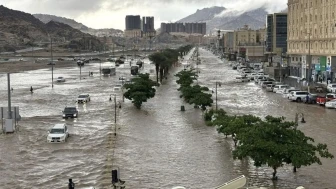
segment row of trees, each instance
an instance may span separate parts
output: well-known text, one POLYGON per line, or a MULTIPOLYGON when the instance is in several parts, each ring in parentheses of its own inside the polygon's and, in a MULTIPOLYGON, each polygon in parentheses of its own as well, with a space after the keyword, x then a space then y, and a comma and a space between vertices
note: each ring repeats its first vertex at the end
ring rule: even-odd
POLYGON ((123 86, 126 90, 124 97, 132 101, 132 102, 136 108, 141 109, 142 102, 147 102, 147 100, 154 97, 156 90, 153 86, 158 86, 159 80, 159 72, 160 74, 160 83, 164 79, 162 78, 167 77, 168 71, 172 66, 178 62, 179 55, 183 55, 191 50, 193 48, 190 46, 183 46, 176 50, 172 49, 167 49, 150 55, 149 58, 155 64, 156 70, 156 82, 150 79, 149 74, 140 74, 136 77, 131 80, 131 83, 126 84, 123 86))
POLYGON ((166 78, 170 67, 177 64, 178 60, 178 57, 181 56, 181 57, 187 53, 192 49, 192 46, 188 45, 187 46, 183 46, 177 49, 166 49, 162 51, 154 53, 149 56, 149 60, 153 62, 155 64, 156 72, 156 82, 162 82, 163 78, 166 78))
POLYGON ((277 179, 277 168, 281 167, 286 164, 290 164, 294 167, 292 171, 296 172, 296 169, 302 166, 308 166, 316 163, 322 165, 320 157, 332 159, 334 157, 328 150, 326 144, 315 144, 314 139, 307 136, 304 133, 297 129, 297 123, 288 121, 285 121, 285 117, 277 117, 267 116, 263 119, 252 115, 229 115, 222 109, 218 110, 211 110, 205 113, 205 120, 208 125, 216 125, 219 133, 222 133, 226 136, 232 136, 232 138, 236 147, 233 151, 233 158, 241 160, 247 158, 251 158, 254 162, 254 166, 259 166, 266 165, 270 167, 274 170, 273 175, 273 179, 277 179))
POLYGON ((181 86, 177 89, 181 92, 180 98, 182 98, 183 97, 186 102, 190 104, 194 104, 195 107, 201 107, 203 111, 204 110, 205 110, 207 106, 211 106, 213 102, 212 98, 212 95, 208 93, 209 89, 210 88, 204 87, 203 87, 197 84, 193 85, 194 81, 196 80, 198 76, 195 70, 186 70, 186 69, 179 72, 175 75, 178 78, 176 82, 181 86))

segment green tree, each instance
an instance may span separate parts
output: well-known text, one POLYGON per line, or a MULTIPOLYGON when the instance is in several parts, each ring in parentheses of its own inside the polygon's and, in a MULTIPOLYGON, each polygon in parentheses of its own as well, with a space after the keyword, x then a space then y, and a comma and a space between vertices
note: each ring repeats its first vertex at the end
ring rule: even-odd
MULTIPOLYGON (((194 80, 196 80, 198 76, 196 72, 193 70, 183 70, 179 72, 174 76, 178 77, 178 79, 176 81, 177 84, 181 85, 181 87, 190 86, 192 83, 193 85, 194 80)), ((181 90, 180 88, 179 90, 181 90)))
POLYGON ((277 169, 285 164, 292 164, 296 167, 310 165, 314 163, 322 164, 317 154, 318 154, 322 157, 329 158, 333 158, 333 155, 329 153, 325 144, 320 144, 314 145, 312 138, 307 137, 301 132, 295 129, 295 123, 286 121, 284 117, 276 118, 268 115, 264 121, 260 121, 252 122, 255 119, 247 121, 253 124, 251 124, 247 127, 235 130, 237 139, 239 141, 239 145, 233 152, 233 158, 241 160, 248 157, 254 160, 255 166, 267 165, 273 168, 273 179, 277 179, 277 169))
POLYGON ((149 60, 153 62, 155 64, 156 72, 156 81, 158 84, 159 80, 159 76, 160 64, 163 64, 166 60, 167 62, 167 57, 162 54, 161 52, 157 52, 153 54, 152 53, 149 57, 149 60))
POLYGON ((124 97, 132 101, 136 108, 140 109, 143 102, 147 102, 148 98, 153 98, 155 95, 156 90, 155 90, 154 86, 157 86, 157 83, 153 81, 149 78, 149 74, 139 74, 138 77, 132 79, 132 83, 126 84, 125 83, 124 87, 127 91, 124 93, 124 97))

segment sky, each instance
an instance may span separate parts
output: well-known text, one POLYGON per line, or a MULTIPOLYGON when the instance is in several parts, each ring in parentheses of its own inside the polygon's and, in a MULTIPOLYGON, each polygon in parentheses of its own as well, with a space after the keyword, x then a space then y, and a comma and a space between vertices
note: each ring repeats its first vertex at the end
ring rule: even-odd
POLYGON ((125 15, 154 16, 155 24, 155 28, 159 28, 161 22, 174 22, 196 12, 196 10, 214 6, 223 6, 232 10, 243 11, 265 6, 270 13, 280 11, 286 9, 287 5, 287 0, 0 0, 0 4, 11 9, 18 10, 33 14, 39 13, 44 14, 49 14, 73 19, 89 27, 97 29, 104 28, 112 28, 124 30, 125 28, 125 15))

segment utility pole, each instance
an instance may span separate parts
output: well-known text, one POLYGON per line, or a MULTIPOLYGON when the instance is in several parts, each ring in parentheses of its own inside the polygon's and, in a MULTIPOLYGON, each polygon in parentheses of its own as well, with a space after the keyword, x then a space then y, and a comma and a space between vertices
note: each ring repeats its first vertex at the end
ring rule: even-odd
POLYGON ((114 106, 115 112, 115 130, 114 134, 116 137, 116 133, 117 129, 116 130, 117 126, 116 124, 117 122, 117 108, 116 95, 114 95, 114 100, 115 108, 114 106))
POLYGON ((80 62, 80 81, 81 79, 81 70, 82 64, 80 62))
POLYGON ((7 73, 8 88, 8 119, 12 119, 11 106, 11 94, 10 79, 10 73, 7 73))
POLYGON ((310 88, 311 76, 311 59, 310 50, 311 46, 310 48, 310 42, 311 34, 309 31, 308 35, 309 33, 308 46, 309 46, 308 51, 308 62, 307 60, 308 66, 308 79, 307 77, 308 81, 308 92, 310 92, 310 88))
POLYGON ((217 97, 217 80, 216 82, 216 86, 215 91, 216 89, 216 95, 215 99, 216 103, 216 112, 218 110, 217 97))

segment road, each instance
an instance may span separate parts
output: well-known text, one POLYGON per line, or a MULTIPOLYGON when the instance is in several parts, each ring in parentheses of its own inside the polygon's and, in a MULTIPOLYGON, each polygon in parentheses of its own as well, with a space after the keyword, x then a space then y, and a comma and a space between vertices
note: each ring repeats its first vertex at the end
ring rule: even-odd
MULTIPOLYGON (((47 69, 12 74, 11 79, 14 90, 12 97, 12 104, 19 107, 23 119, 20 123, 20 131, 14 134, 0 135, 0 182, 3 188, 65 188, 68 178, 72 178, 79 188, 91 186, 98 188, 106 188, 110 186, 112 168, 119 168, 121 179, 126 181, 127 188, 145 189, 150 188, 169 188, 180 185, 190 188, 212 188, 243 174, 249 178, 249 186, 264 186, 278 189, 293 188, 303 185, 309 188, 333 188, 333 175, 335 175, 336 163, 332 160, 323 160, 323 166, 314 165, 300 168, 296 174, 292 173, 292 167, 283 167, 278 170, 279 181, 275 184, 270 180, 272 170, 266 167, 256 168, 248 161, 233 161, 231 153, 233 146, 232 140, 217 133, 216 128, 205 126, 202 117, 202 111, 184 103, 179 97, 178 86, 173 75, 183 67, 173 68, 170 75, 157 90, 156 96, 144 103, 141 110, 137 110, 127 99, 117 111, 117 135, 114 137, 114 103, 108 99, 120 75, 130 77, 129 67, 117 69, 117 76, 99 78, 99 64, 90 63, 82 68, 83 78, 79 80, 79 67, 54 69, 54 77, 63 76, 67 79, 65 83, 56 83, 52 90, 51 85, 51 70, 47 69), (46 144, 47 130, 55 124, 64 122, 69 125, 71 136, 66 144, 46 144), (80 118, 72 120, 62 120, 61 112, 65 106, 78 106, 80 118), (89 103, 82 105, 76 105, 75 100, 79 93, 89 93, 92 97, 89 103), (179 111, 181 104, 186 106, 186 112, 179 111), (29 87, 34 86, 34 94, 30 94, 29 87), (87 75, 89 71, 95 72, 92 78, 87 75)), ((233 114, 245 114, 283 116, 294 121, 296 111, 304 113, 307 123, 300 124, 299 128, 318 142, 327 143, 331 152, 336 155, 335 138, 336 128, 332 125, 336 120, 335 111, 312 105, 310 106, 286 101, 276 94, 265 92, 252 82, 240 84, 233 82, 237 72, 205 50, 200 50, 201 59, 199 84, 214 88, 216 80, 223 83, 218 89, 218 106, 233 114)), ((3 74, 0 78, 0 105, 7 106, 6 78, 3 74)), ((147 72, 154 67, 147 62, 144 72, 147 72)), ((119 93, 117 101, 122 101, 119 93)), ((104 62, 103 67, 109 64, 104 62)))

